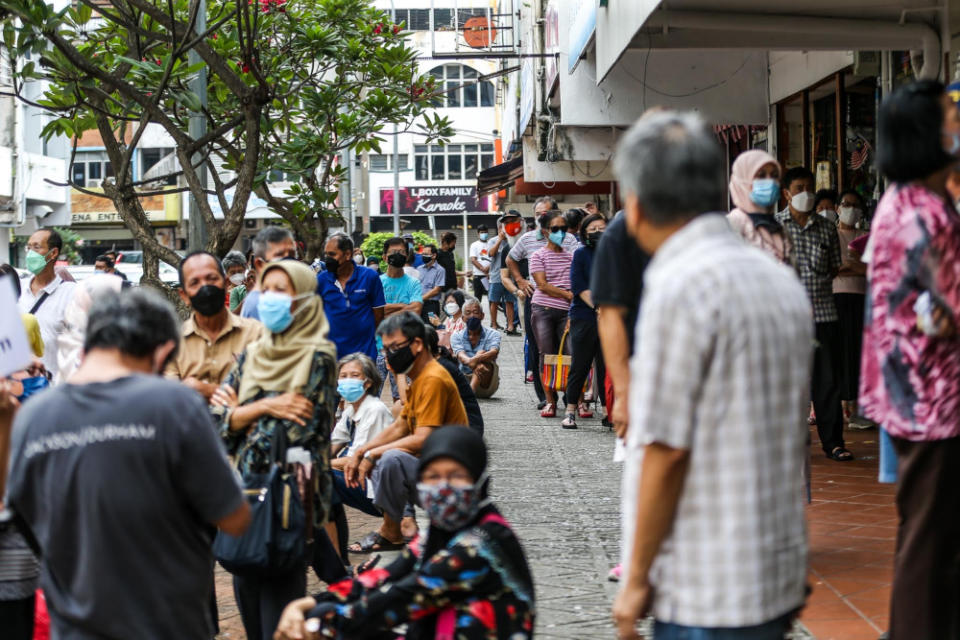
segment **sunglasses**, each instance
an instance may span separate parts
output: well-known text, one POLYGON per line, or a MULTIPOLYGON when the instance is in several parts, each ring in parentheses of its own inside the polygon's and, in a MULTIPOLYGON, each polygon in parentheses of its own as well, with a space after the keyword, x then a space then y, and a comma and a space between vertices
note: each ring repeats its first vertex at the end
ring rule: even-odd
POLYGON ((550 232, 556 232, 561 231, 565 232, 568 230, 568 226, 564 225, 562 226, 553 226, 549 227, 550 232))

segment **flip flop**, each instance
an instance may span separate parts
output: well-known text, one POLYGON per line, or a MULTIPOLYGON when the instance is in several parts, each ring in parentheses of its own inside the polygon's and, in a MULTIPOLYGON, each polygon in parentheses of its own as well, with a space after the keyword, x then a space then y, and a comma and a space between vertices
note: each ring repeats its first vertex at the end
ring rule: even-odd
POLYGON ((843 462, 851 461, 855 458, 850 451, 843 447, 836 447, 830 453, 826 453, 826 457, 833 460, 843 462))
POLYGON ((368 553, 380 551, 387 551, 398 550, 404 548, 405 542, 392 542, 383 537, 378 531, 372 531, 360 540, 352 544, 348 549, 348 553, 368 553))

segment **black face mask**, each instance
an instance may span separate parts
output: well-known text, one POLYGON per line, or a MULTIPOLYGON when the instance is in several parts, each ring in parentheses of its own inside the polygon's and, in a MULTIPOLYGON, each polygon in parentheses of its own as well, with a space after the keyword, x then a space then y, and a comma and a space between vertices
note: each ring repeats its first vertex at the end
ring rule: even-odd
POLYGON ((587 242, 587 246, 596 247, 599 243, 603 234, 602 230, 597 232, 593 232, 586 235, 587 242))
POLYGON ((394 253, 387 256, 387 261, 390 266, 396 268, 401 268, 405 266, 407 261, 406 256, 398 253, 394 253))
POLYGON ((324 260, 325 267, 327 271, 336 274, 339 268, 340 264, 338 260, 333 257, 327 256, 324 260))
POLYGON ((425 264, 429 264, 434 258, 434 256, 432 255, 422 255, 422 258, 425 264))
POLYGON ((412 351, 411 345, 409 344, 393 352, 388 352, 386 356, 387 362, 395 374, 399 375, 403 375, 407 373, 413 365, 417 356, 412 351))
POLYGON ((190 298, 191 307, 202 316, 211 317, 216 315, 225 308, 225 289, 214 285, 204 285, 199 289, 195 295, 190 298))

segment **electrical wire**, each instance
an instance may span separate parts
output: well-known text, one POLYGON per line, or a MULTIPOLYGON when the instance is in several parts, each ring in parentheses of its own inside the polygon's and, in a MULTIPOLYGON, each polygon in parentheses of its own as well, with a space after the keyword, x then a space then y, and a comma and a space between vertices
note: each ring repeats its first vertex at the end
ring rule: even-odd
POLYGON ((694 96, 724 85, 730 81, 742 71, 748 61, 753 58, 753 54, 748 54, 734 72, 725 79, 702 88, 686 93, 679 93, 675 94, 660 90, 650 85, 646 82, 649 60, 652 53, 652 38, 648 32, 648 41, 649 43, 643 69, 643 79, 639 78, 632 73, 625 64, 621 66, 625 73, 643 86, 642 103, 643 110, 646 111, 646 93, 647 89, 659 95, 670 98, 684 98, 694 96))

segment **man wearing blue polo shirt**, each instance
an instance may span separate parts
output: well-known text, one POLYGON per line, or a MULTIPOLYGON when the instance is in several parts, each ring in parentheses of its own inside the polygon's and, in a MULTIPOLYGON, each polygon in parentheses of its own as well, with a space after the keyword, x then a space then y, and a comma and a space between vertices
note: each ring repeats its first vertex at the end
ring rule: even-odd
POLYGON ((329 237, 325 246, 324 261, 326 269, 317 275, 318 284, 317 293, 323 300, 324 309, 330 326, 329 337, 337 346, 338 358, 356 352, 364 353, 375 361, 377 357, 376 329, 384 315, 385 300, 383 287, 376 271, 353 263, 353 243, 350 237, 340 232, 329 237))

